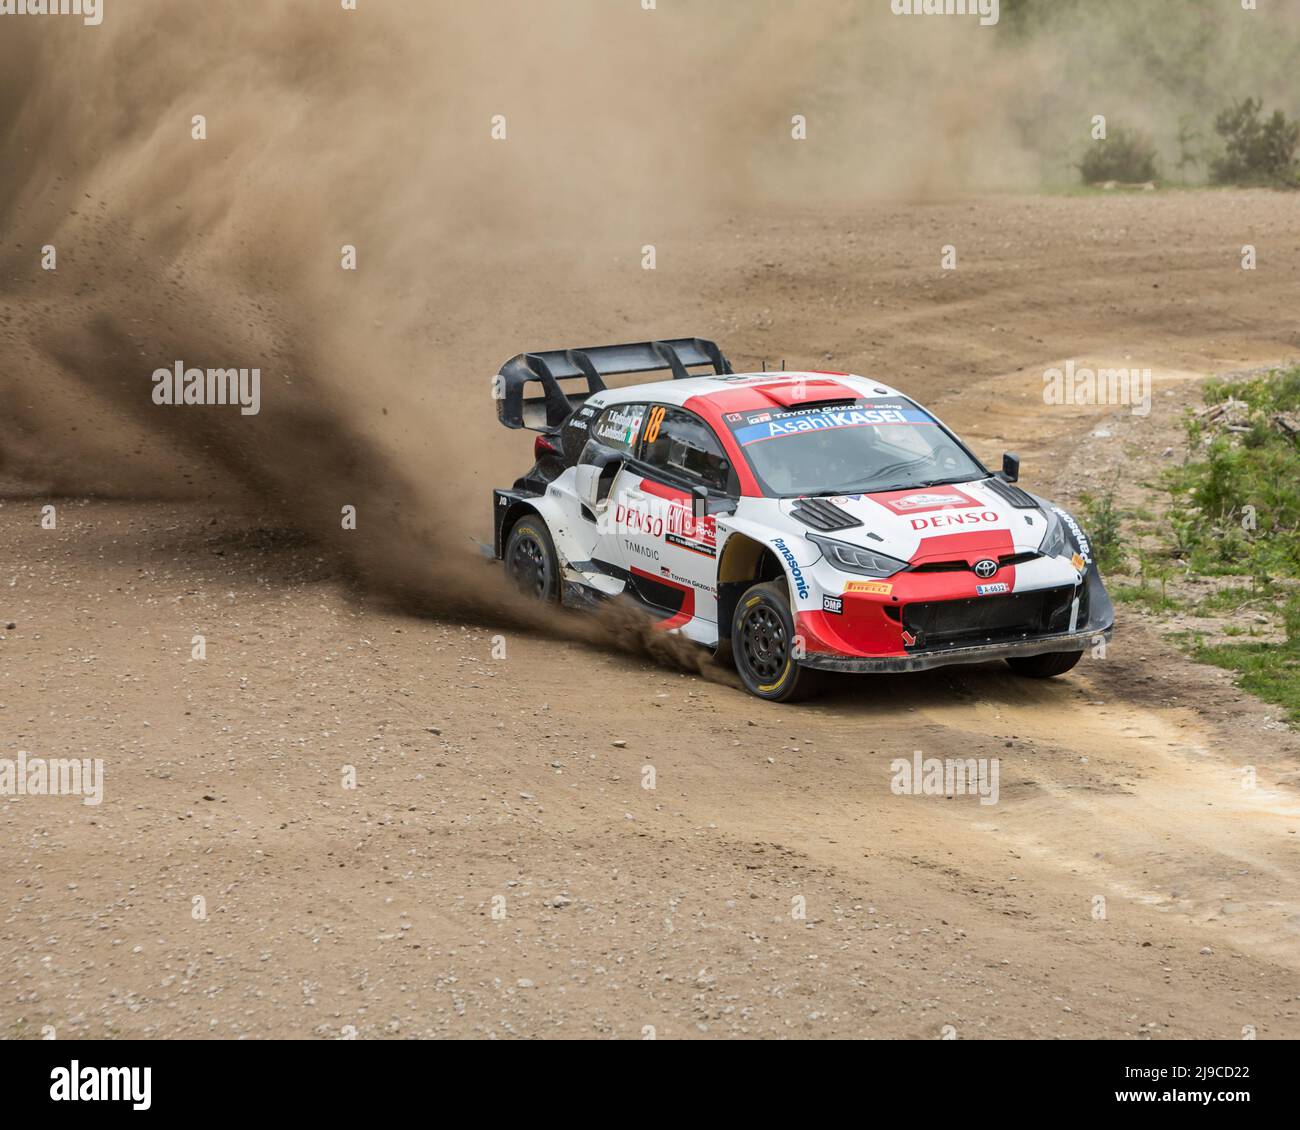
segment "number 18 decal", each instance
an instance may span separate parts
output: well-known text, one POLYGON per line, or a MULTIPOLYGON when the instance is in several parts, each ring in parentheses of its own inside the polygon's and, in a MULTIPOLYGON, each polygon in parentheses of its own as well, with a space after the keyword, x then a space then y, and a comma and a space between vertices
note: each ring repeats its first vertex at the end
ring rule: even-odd
POLYGON ((661 406, 654 406, 650 412, 644 437, 645 444, 654 443, 658 437, 662 423, 667 410, 661 406))

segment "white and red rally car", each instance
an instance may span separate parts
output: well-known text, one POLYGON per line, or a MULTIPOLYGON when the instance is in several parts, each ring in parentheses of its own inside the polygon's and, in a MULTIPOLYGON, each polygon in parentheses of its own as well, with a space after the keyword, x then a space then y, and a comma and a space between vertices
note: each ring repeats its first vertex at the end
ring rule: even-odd
POLYGON ((501 368, 496 385, 499 418, 508 427, 536 429, 535 466, 511 488, 495 491, 495 552, 517 584, 544 600, 579 606, 606 598, 632 598, 672 630, 731 659, 750 692, 776 702, 807 696, 821 671, 890 672, 1005 658, 1017 673, 1044 678, 1071 670, 1090 641, 1110 636, 1114 614, 1083 530, 1066 511, 1017 487, 1018 460, 1009 454, 994 475, 943 424, 906 395, 874 379, 836 372, 735 373, 714 343, 696 338, 519 355, 501 368), (606 378, 670 370, 673 379, 607 388, 606 378))

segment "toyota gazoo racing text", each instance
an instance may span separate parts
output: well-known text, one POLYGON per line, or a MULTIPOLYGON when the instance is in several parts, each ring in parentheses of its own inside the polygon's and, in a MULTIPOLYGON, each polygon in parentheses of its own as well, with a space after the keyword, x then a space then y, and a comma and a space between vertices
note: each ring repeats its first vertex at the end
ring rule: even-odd
POLYGON ((736 374, 714 343, 697 338, 518 355, 503 366, 497 378, 498 414, 504 425, 536 429, 535 466, 509 489, 495 490, 495 553, 516 583, 542 600, 580 606, 610 598, 634 599, 662 624, 732 661, 747 689, 762 698, 784 702, 809 695, 823 671, 892 672, 1003 658, 1020 674, 1042 678, 1070 671, 1091 641, 1110 636, 1114 614, 1084 531, 1067 511, 1016 486, 1018 459, 1004 455, 1002 471, 993 475, 941 422, 904 394, 874 379, 841 373, 795 372, 736 374), (606 377, 666 371, 674 378, 607 388, 606 377))

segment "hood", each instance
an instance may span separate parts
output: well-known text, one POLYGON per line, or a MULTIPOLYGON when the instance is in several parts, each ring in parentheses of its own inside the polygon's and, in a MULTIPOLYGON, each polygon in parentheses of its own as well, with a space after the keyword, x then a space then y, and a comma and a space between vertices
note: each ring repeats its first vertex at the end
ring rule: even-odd
POLYGON ((969 565, 984 557, 1006 557, 1038 551, 1049 523, 1042 510, 1025 508, 1032 500, 1025 495, 1019 508, 1011 500, 1021 493, 998 482, 998 490, 985 480, 973 483, 812 499, 780 499, 780 511, 794 526, 813 534, 874 550, 910 564, 962 561, 969 565))

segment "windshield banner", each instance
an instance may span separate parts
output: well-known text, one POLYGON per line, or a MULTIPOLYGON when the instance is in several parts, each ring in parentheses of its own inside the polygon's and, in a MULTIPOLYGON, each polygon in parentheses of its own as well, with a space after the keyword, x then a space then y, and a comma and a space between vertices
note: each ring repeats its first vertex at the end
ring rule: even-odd
POLYGON ((761 441, 814 431, 856 427, 905 424, 918 425, 932 425, 936 422, 927 414, 913 405, 895 402, 854 405, 787 411, 762 410, 728 414, 727 421, 736 439, 742 446, 761 441))

